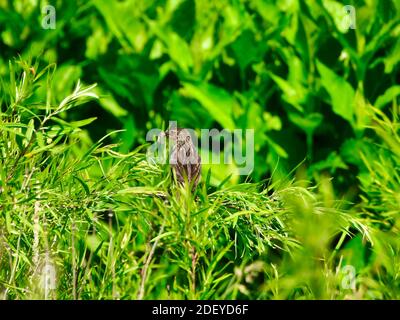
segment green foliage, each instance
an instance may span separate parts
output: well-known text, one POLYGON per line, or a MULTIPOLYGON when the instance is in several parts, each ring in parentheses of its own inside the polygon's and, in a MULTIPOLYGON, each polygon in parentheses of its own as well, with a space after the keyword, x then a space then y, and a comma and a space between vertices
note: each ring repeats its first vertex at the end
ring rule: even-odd
POLYGON ((399 270, 400 156, 399 111, 400 7, 397 1, 275 1, 269 0, 207 1, 197 0, 53 1, 57 14, 56 29, 42 29, 44 1, 0 1, 0 296, 6 299, 48 298, 69 299, 245 299, 399 299, 399 270), (235 164, 203 165, 202 182, 195 194, 174 184, 168 167, 149 163, 146 158, 146 134, 150 128, 165 128, 172 119, 184 128, 255 129, 255 168, 250 176, 238 178, 235 164), (356 8, 356 29, 343 29, 344 3, 356 8), (46 268, 55 268, 55 289, 46 290, 42 284, 46 268), (356 287, 345 285, 347 265, 356 271, 356 287))
MULTIPOLYGON (((346 165, 351 163, 339 152, 351 138, 362 138, 364 126, 368 124, 363 105, 374 102, 379 109, 398 99, 398 88, 395 84, 398 72, 399 52, 399 8, 396 1, 374 1, 350 3, 356 8, 356 29, 344 30, 345 13, 340 2, 330 0, 318 1, 290 1, 284 2, 249 0, 208 2, 191 0, 173 1, 150 1, 134 0, 115 2, 97 0, 93 1, 56 1, 57 19, 56 29, 42 29, 40 23, 44 16, 39 12, 45 3, 24 5, 12 1, 0 3, 1 48, 0 75, 8 75, 7 61, 19 53, 25 59, 31 56, 37 57, 46 64, 56 62, 60 65, 54 76, 57 80, 54 96, 59 98, 66 95, 79 77, 88 83, 100 83, 98 91, 102 99, 92 103, 91 109, 98 105, 98 124, 89 127, 92 137, 98 139, 110 130, 125 129, 127 133, 114 136, 114 142, 120 142, 120 151, 127 151, 143 143, 148 128, 161 127, 170 120, 177 120, 182 127, 205 128, 218 127, 231 128, 254 128, 257 133, 256 167, 252 175, 256 181, 274 172, 278 179, 283 178, 300 162, 306 159, 305 164, 329 163, 333 151, 346 165), (273 126, 277 118, 282 125, 273 126), (274 126, 273 130, 264 130, 274 126)), ((354 188, 355 174, 349 179, 343 174, 341 194, 354 188)), ((222 166, 219 171, 226 175, 232 170, 222 166)), ((80 117, 79 113, 71 112, 71 118, 80 117)), ((342 175, 335 168, 333 174, 342 175)), ((308 178, 317 178, 315 172, 308 178)))

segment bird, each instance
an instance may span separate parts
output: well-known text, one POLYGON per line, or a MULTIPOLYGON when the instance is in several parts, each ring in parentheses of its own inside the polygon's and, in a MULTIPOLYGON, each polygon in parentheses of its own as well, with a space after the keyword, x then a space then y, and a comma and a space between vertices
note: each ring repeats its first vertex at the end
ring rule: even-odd
POLYGON ((193 192, 197 188, 201 175, 201 159, 197 151, 190 133, 188 129, 175 127, 169 129, 165 132, 165 136, 169 139, 171 146, 170 150, 171 150, 169 161, 172 170, 176 177, 177 181, 181 186, 188 182, 191 187, 193 192))

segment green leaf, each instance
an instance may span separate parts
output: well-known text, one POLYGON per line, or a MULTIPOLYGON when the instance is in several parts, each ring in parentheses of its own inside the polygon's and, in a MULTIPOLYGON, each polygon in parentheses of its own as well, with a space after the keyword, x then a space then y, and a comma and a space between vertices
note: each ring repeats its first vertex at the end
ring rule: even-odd
POLYGON ((303 107, 299 104, 304 101, 305 94, 304 90, 301 86, 300 84, 296 84, 296 83, 293 84, 278 76, 271 73, 269 73, 271 78, 272 78, 281 90, 283 91, 284 95, 284 100, 301 112, 303 111, 303 107))
POLYGON ((55 117, 54 117, 51 119, 63 126, 69 127, 78 128, 85 126, 91 123, 97 119, 97 117, 93 117, 86 119, 77 121, 67 122, 59 118, 55 117))
POLYGON ((329 0, 323 0, 322 3, 325 8, 329 13, 332 18, 334 23, 336 27, 339 32, 344 33, 348 32, 347 23, 344 22, 348 19, 348 15, 344 9, 344 4, 341 3, 337 1, 329 0))
POLYGON ((127 117, 125 117, 121 119, 125 131, 122 133, 121 138, 123 142, 121 149, 124 152, 128 152, 129 150, 133 145, 135 141, 135 137, 137 136, 137 131, 134 118, 132 114, 127 117))
MULTIPOLYGON (((398 63, 400 60, 400 42, 398 38, 396 42, 396 43, 389 55, 385 56, 384 60, 385 68, 385 73, 392 73, 393 69, 398 63)), ((400 29, 400 27, 396 27, 399 29, 400 29)))
POLYGON ((193 62, 190 50, 188 44, 176 33, 172 32, 169 34, 168 45, 168 50, 172 60, 180 67, 183 71, 188 72, 191 66, 192 68, 193 62))
POLYGON ((183 39, 176 33, 170 30, 165 30, 164 27, 153 22, 148 22, 151 29, 158 37, 164 45, 168 54, 173 62, 180 67, 180 69, 186 73, 190 71, 189 70, 193 65, 193 60, 191 52, 188 43, 183 39))
POLYGON ((289 119, 300 128, 304 130, 307 134, 312 134, 317 127, 322 123, 323 117, 321 114, 317 113, 313 113, 303 116, 297 113, 289 113, 289 119))
POLYGON ((104 0, 94 0, 93 3, 94 5, 104 18, 110 31, 111 31, 124 47, 128 47, 128 44, 124 36, 123 28, 121 25, 121 19, 117 18, 118 14, 122 12, 121 11, 119 6, 113 6, 112 2, 104 0))
POLYGON ((34 119, 31 119, 28 124, 28 126, 25 137, 26 137, 26 145, 24 146, 28 145, 30 140, 31 140, 34 129, 34 119))
POLYGON ((276 143, 271 139, 268 137, 266 137, 267 142, 270 148, 275 151, 277 155, 283 158, 288 158, 288 154, 287 153, 281 146, 276 143))
POLYGON ((107 111, 113 115, 118 118, 121 117, 128 115, 128 111, 121 107, 118 103, 114 97, 110 92, 104 91, 98 88, 97 88, 96 92, 100 97, 99 102, 102 107, 107 111))
MULTIPOLYGON (((264 112, 263 115, 263 119, 267 127, 266 130, 269 131, 273 130, 280 131, 282 127, 282 122, 279 116, 277 116, 273 115, 268 112, 264 112)), ((250 119, 249 120, 250 122, 250 119)))
POLYGON ((261 56, 261 51, 263 48, 263 46, 259 45, 255 39, 254 35, 250 30, 245 30, 235 41, 235 42, 231 44, 232 49, 236 57, 236 60, 241 70, 244 71, 247 66, 253 62, 259 61, 261 56))
POLYGON ((36 140, 40 148, 44 148, 46 146, 44 142, 44 140, 43 133, 39 131, 36 134, 36 140))
POLYGON ((90 192, 89 187, 86 182, 85 182, 80 178, 78 176, 74 175, 73 178, 77 180, 80 184, 84 190, 87 196, 90 196, 90 192))
POLYGON ((354 107, 354 102, 355 92, 351 85, 343 78, 339 76, 319 61, 317 59, 316 65, 319 72, 321 76, 321 83, 322 85, 328 93, 331 99, 333 111, 353 125, 354 107))
POLYGON ((209 84, 204 83, 196 85, 187 82, 183 83, 184 87, 181 91, 182 95, 198 100, 199 102, 221 126, 227 129, 233 130, 235 128, 235 124, 232 118, 232 113, 237 104, 234 98, 230 95, 224 90, 209 84))
POLYGON ((318 162, 314 164, 310 167, 310 172, 316 171, 320 171, 329 169, 329 171, 332 175, 334 173, 336 169, 344 169, 344 170, 348 169, 348 167, 341 157, 342 156, 338 155, 336 151, 332 151, 326 159, 318 162))
POLYGON ((374 105, 375 107, 380 109, 384 107, 387 104, 391 102, 399 95, 400 95, 400 87, 399 85, 395 85, 386 90, 385 93, 377 98, 374 105))

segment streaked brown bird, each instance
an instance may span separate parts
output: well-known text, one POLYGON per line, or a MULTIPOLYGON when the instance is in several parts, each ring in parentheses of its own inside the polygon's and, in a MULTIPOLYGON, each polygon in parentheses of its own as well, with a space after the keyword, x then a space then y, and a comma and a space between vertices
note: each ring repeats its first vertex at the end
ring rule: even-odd
POLYGON ((190 133, 187 129, 177 128, 170 128, 165 133, 166 136, 172 144, 171 148, 170 161, 171 167, 176 176, 178 182, 183 186, 186 180, 192 187, 192 190, 195 190, 199 182, 201 174, 201 158, 197 152, 190 133))

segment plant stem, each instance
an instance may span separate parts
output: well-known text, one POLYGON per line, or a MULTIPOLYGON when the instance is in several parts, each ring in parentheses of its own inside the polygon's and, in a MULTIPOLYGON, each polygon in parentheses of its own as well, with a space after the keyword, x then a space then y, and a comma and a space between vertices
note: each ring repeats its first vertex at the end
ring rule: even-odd
POLYGON ((142 276, 140 286, 137 297, 138 300, 142 300, 144 296, 144 288, 147 276, 147 271, 151 262, 152 259, 159 240, 159 236, 163 233, 165 225, 165 221, 159 231, 157 238, 152 247, 147 258, 144 266, 141 273, 142 276))

